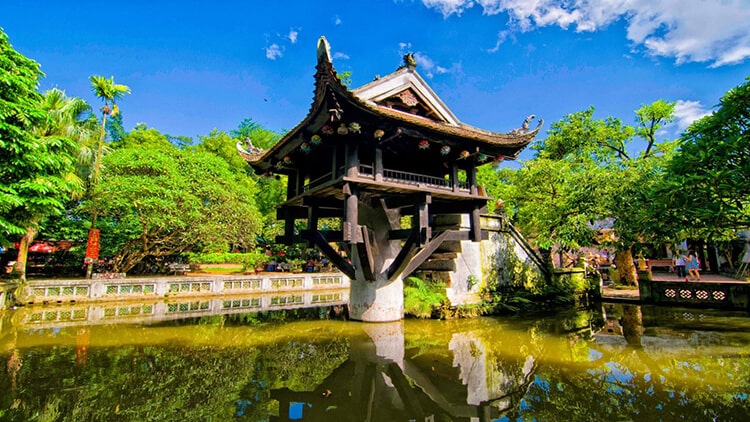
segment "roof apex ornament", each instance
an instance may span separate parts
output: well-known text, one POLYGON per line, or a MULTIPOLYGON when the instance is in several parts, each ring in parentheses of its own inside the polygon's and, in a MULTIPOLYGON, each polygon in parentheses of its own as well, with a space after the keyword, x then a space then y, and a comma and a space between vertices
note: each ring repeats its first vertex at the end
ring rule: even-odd
POLYGON ((317 56, 318 62, 324 61, 330 63, 332 62, 331 58, 330 49, 330 45, 325 37, 321 36, 318 41, 317 48, 317 56))
POLYGON ((415 69, 417 65, 417 62, 413 54, 414 53, 409 52, 403 56, 404 66, 411 70, 415 69))

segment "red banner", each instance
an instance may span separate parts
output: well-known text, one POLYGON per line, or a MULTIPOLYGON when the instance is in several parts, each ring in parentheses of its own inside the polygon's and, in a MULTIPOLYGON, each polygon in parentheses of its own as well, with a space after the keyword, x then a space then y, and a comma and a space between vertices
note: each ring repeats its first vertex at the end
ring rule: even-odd
POLYGON ((100 229, 90 229, 88 239, 85 257, 85 261, 88 262, 98 260, 100 249, 100 229))

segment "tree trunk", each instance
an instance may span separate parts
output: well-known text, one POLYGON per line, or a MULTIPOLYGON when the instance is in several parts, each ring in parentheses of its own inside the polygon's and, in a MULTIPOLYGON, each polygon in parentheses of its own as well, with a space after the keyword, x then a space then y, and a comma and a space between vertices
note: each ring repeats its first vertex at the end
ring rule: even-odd
POLYGON ((37 235, 37 228, 33 227, 27 227, 27 231, 22 237, 19 243, 18 253, 14 270, 19 274, 19 278, 23 281, 26 282, 26 269, 28 258, 28 250, 30 245, 37 235))
POLYGON ((618 270, 620 277, 620 283, 627 286, 638 286, 636 269, 633 262, 632 249, 628 247, 618 249, 615 258, 615 264, 618 270))

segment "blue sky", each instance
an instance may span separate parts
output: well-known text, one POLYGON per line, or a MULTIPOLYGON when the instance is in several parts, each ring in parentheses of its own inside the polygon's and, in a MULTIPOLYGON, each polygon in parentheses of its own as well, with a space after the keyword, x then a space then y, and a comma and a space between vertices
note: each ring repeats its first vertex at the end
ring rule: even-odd
POLYGON ((406 51, 416 54, 418 70, 462 122, 501 133, 518 127, 529 113, 545 119, 545 128, 567 114, 595 106, 597 118, 613 116, 632 124, 636 108, 659 99, 677 102, 678 121, 662 135, 673 138, 692 120, 710 110, 727 90, 744 82, 750 71, 750 0, 533 0, 388 0, 364 2, 350 1, 127 1, 118 3, 0 0, 0 23, 16 50, 40 63, 45 75, 39 89, 58 87, 99 107, 87 79, 92 75, 114 76, 117 83, 128 85, 133 92, 119 103, 127 130, 140 121, 167 134, 197 137, 215 129, 230 131, 246 116, 275 132, 291 128, 304 118, 311 104, 317 38, 327 36, 338 72, 351 71, 354 88, 397 69, 406 51))

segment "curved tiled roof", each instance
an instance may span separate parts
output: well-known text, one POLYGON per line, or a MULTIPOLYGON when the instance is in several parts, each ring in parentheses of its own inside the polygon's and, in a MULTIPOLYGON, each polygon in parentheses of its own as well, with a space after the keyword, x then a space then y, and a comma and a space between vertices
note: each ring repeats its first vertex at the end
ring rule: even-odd
MULTIPOLYGON (((537 127, 532 129, 528 128, 532 116, 526 119, 522 128, 506 133, 491 132, 462 123, 454 124, 429 118, 388 107, 359 97, 355 92, 378 83, 377 80, 353 91, 346 87, 338 77, 331 60, 329 43, 322 36, 318 42, 314 97, 308 115, 273 146, 260 154, 247 152, 238 143, 238 149, 244 158, 252 164, 262 162, 273 157, 277 152, 285 149, 285 145, 299 137, 301 131, 314 122, 321 112, 328 113, 328 110, 320 110, 326 101, 347 104, 368 114, 388 120, 395 125, 401 124, 414 128, 427 131, 433 136, 468 141, 491 148, 501 147, 509 153, 503 154, 508 158, 515 158, 521 150, 533 140, 543 124, 543 120, 539 119, 537 127)), ((386 79, 394 75, 412 72, 415 77, 425 85, 421 88, 424 95, 431 98, 432 103, 445 108, 443 114, 455 118, 450 111, 426 84, 413 67, 409 67, 405 71, 403 67, 382 79, 386 79)))

